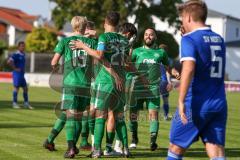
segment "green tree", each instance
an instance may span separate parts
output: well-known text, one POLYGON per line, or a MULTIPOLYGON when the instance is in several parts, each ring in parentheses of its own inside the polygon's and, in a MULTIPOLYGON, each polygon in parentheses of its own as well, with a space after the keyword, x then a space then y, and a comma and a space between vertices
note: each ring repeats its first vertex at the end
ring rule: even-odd
POLYGON ((103 32, 103 21, 105 16, 108 11, 113 10, 118 11, 121 15, 121 22, 127 21, 127 17, 135 16, 134 24, 138 25, 138 31, 139 35, 137 39, 139 45, 142 41, 142 35, 145 28, 150 27, 155 27, 152 20, 152 16, 155 16, 159 18, 163 21, 168 21, 169 25, 173 26, 177 29, 180 25, 177 13, 176 3, 181 3, 183 0, 48 0, 56 3, 56 7, 52 10, 52 17, 58 29, 61 29, 66 22, 71 20, 72 17, 77 15, 85 16, 90 20, 94 21, 96 25, 97 30, 103 32))
POLYGON ((57 43, 57 35, 53 32, 46 28, 34 28, 32 32, 27 35, 26 40, 26 47, 27 51, 39 53, 50 52, 52 52, 54 48, 57 43))

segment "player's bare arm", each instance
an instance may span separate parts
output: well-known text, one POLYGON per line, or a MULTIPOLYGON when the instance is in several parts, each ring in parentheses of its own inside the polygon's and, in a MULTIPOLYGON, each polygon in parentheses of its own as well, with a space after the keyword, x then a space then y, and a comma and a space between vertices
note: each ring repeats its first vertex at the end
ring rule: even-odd
POLYGON ((173 76, 178 80, 180 80, 181 76, 179 72, 174 68, 170 68, 170 67, 165 65, 165 68, 168 73, 173 76))
POLYGON ((22 71, 21 70, 21 69, 16 67, 14 64, 12 59, 10 59, 12 58, 8 59, 7 64, 14 70, 18 72, 22 71))
POLYGON ((182 69, 180 83, 179 97, 178 101, 179 113, 182 123, 185 124, 187 123, 187 118, 185 113, 185 109, 184 102, 186 95, 188 91, 189 86, 193 77, 195 68, 195 62, 193 61, 183 61, 182 65, 182 69))
POLYGON ((59 61, 61 57, 61 54, 57 53, 55 53, 55 54, 51 61, 51 65, 54 71, 57 67, 59 62, 59 61))

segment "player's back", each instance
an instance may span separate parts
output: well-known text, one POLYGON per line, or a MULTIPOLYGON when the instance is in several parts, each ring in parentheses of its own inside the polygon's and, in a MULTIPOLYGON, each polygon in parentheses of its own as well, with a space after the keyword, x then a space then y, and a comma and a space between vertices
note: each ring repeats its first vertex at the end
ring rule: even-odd
POLYGON ((222 37, 215 33, 209 28, 202 28, 187 34, 183 36, 182 41, 181 57, 181 61, 185 60, 190 59, 195 61, 195 70, 193 79, 186 98, 186 101, 191 103, 192 108, 204 112, 204 111, 215 110, 221 109, 221 108, 226 106, 226 100, 224 84, 225 65, 226 59, 225 46, 224 41, 222 37))

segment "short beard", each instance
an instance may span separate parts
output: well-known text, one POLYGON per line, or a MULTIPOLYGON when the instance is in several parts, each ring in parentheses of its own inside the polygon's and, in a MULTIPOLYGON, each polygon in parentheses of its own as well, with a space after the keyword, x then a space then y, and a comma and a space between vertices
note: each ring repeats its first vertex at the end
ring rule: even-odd
POLYGON ((153 46, 154 45, 154 41, 152 41, 148 43, 147 44, 145 40, 144 43, 144 44, 149 47, 153 46))

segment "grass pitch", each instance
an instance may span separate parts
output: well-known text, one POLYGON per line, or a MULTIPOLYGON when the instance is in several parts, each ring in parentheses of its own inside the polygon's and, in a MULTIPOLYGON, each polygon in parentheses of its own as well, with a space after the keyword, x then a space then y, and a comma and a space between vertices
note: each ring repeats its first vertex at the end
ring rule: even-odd
MULTIPOLYGON (((11 103, 12 93, 12 85, 3 83, 4 84, 0 84, 0 159, 5 160, 23 160, 27 159, 32 160, 40 160, 38 159, 50 160, 63 159, 63 154, 66 148, 65 135, 64 129, 57 138, 55 142, 58 151, 54 152, 50 152, 42 148, 42 143, 47 137, 56 118, 53 108, 58 101, 60 101, 60 94, 48 88, 29 87, 29 97, 31 104, 35 109, 34 110, 18 109, 12 109, 11 103)), ((167 155, 167 149, 169 141, 168 137, 171 123, 170 121, 163 121, 160 115, 160 130, 158 138, 159 149, 153 153, 149 149, 149 123, 147 120, 148 116, 146 111, 140 111, 141 116, 139 126, 139 137, 140 141, 137 149, 130 152, 133 154, 133 159, 164 159, 167 155)), ((227 93, 228 105, 228 117, 226 143, 226 153, 228 160, 240 160, 240 93, 227 93)), ((185 156, 185 160, 206 160, 208 159, 202 143, 200 141, 191 146, 185 156)), ((177 102, 177 92, 172 92, 170 96, 170 111, 173 115, 177 102)), ((89 152, 85 151, 80 151, 80 155, 74 159, 85 159, 89 152)), ((19 93, 19 104, 22 104, 22 92, 19 93)), ((102 141, 105 142, 105 137, 102 141)), ((109 158, 102 158, 105 159, 111 159, 109 158)), ((111 158, 115 159, 119 158, 111 158)))

